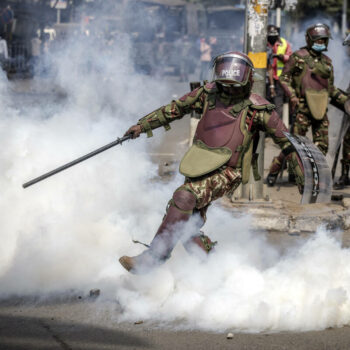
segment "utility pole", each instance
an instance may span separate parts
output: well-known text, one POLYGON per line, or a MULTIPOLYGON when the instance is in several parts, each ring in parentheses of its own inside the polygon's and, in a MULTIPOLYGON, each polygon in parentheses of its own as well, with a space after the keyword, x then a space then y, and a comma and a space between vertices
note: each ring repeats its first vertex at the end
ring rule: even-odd
MULTIPOLYGON (((285 0, 275 0, 274 3, 274 7, 273 7, 276 11, 276 26, 281 29, 281 24, 282 10, 284 9, 285 5, 285 0)), ((287 103, 283 103, 282 119, 287 128, 289 128, 289 104, 287 103)))
POLYGON ((282 11, 285 7, 286 3, 286 0, 275 0, 274 5, 275 10, 276 8, 276 26, 280 28, 281 27, 281 23, 282 11))
MULTIPOLYGON (((267 63, 267 32, 269 0, 246 0, 246 21, 245 25, 246 31, 244 48, 254 65, 256 73, 262 77, 262 81, 255 81, 253 87, 253 92, 263 96, 266 94, 266 82, 265 82, 267 63)), ((264 187, 263 181, 264 173, 264 150, 265 138, 263 133, 260 133, 260 140, 258 145, 257 152, 259 154, 258 169, 262 179, 256 182, 254 180, 251 173, 249 184, 242 186, 242 198, 249 200, 263 199, 264 195, 263 191, 264 187)))
POLYGON ((349 0, 343 0, 342 17, 342 38, 344 39, 346 35, 347 27, 347 1, 349 0))

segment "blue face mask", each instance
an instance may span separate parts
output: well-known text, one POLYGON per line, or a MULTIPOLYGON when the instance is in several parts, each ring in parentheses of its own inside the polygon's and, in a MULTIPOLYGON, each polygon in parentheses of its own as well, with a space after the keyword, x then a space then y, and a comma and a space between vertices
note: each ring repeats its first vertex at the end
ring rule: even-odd
POLYGON ((317 52, 325 51, 326 49, 326 45, 324 44, 316 44, 316 43, 312 45, 312 49, 317 52))

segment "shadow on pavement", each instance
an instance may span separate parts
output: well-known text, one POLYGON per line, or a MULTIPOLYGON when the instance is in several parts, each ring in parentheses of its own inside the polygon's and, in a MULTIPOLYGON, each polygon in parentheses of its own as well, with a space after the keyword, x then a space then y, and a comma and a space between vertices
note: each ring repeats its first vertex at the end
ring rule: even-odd
POLYGON ((0 315, 0 349, 19 349, 27 350, 50 349, 94 349, 98 350, 103 349, 136 348, 151 348, 151 345, 140 337, 116 330, 100 327, 93 325, 57 321, 53 319, 45 318, 38 318, 22 316, 6 315, 0 315))

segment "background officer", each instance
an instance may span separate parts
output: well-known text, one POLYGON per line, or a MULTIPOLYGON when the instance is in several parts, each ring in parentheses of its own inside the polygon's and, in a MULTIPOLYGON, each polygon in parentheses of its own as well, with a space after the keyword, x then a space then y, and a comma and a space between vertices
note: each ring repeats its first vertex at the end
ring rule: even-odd
MULTIPOLYGON (((350 101, 348 96, 339 89, 334 86, 334 75, 332 62, 330 58, 322 53, 327 50, 328 42, 331 37, 330 31, 327 25, 319 23, 311 26, 307 29, 305 38, 307 45, 292 54, 289 60, 286 64, 280 77, 281 84, 286 94, 289 98, 292 112, 295 115, 293 125, 292 132, 299 135, 305 136, 310 126, 312 127, 313 141, 325 156, 328 150, 328 131, 329 123, 327 115, 327 109, 330 97, 333 105, 343 110, 350 110, 350 101)), ((283 162, 284 155, 280 152, 280 156, 274 158, 270 168, 266 183, 270 186, 274 185, 283 162)))

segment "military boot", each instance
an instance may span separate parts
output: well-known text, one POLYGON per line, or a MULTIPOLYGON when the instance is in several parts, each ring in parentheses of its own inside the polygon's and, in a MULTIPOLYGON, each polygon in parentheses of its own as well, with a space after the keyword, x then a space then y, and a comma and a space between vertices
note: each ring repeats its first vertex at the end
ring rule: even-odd
POLYGON ((142 253, 134 257, 124 256, 119 259, 119 261, 123 267, 131 273, 140 274, 146 273, 165 262, 169 258, 174 247, 181 236, 181 228, 177 225, 180 223, 186 222, 191 216, 196 203, 196 199, 192 193, 184 190, 179 190, 174 193, 173 198, 170 202, 167 212, 159 228, 148 249, 142 253))
POLYGON ((278 156, 279 157, 274 157, 272 163, 270 167, 269 173, 267 176, 267 184, 269 187, 273 187, 275 184, 279 173, 280 173, 282 165, 284 162, 285 155, 281 152, 278 156))
POLYGON ((294 173, 290 172, 289 171, 288 178, 288 182, 292 184, 296 184, 296 179, 294 173))
POLYGON ((184 248, 185 248, 188 253, 192 254, 196 251, 194 250, 199 248, 199 249, 206 254, 209 254, 213 249, 217 242, 212 242, 210 238, 206 235, 203 234, 203 232, 198 233, 200 234, 191 237, 190 239, 183 243, 184 248))
POLYGON ((342 189, 346 186, 348 186, 350 185, 349 172, 349 163, 344 161, 345 160, 341 160, 342 169, 341 171, 341 175, 337 182, 335 183, 334 188, 337 189, 342 189))

